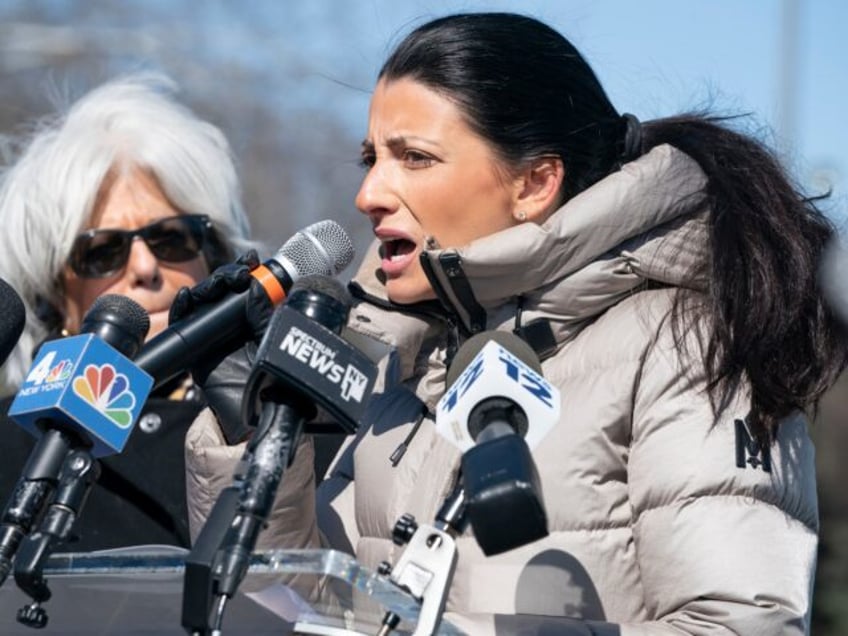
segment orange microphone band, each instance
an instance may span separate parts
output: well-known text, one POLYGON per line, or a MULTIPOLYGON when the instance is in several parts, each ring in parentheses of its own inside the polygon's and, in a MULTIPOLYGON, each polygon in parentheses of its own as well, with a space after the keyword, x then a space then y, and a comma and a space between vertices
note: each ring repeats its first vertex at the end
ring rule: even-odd
POLYGON ((251 275, 262 285, 273 305, 278 305, 285 299, 286 295, 285 289, 278 279, 266 265, 261 264, 251 271, 251 275))

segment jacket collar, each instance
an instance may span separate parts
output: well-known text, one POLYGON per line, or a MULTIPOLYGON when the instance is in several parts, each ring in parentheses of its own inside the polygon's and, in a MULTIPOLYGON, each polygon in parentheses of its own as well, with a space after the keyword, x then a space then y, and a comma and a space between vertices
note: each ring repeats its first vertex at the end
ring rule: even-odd
POLYGON ((434 286, 439 286, 442 302, 470 328, 473 314, 466 295, 457 292, 456 271, 460 267, 473 292, 474 300, 489 314, 485 328, 496 328, 497 309, 514 303, 517 297, 523 297, 528 320, 538 314, 566 322, 582 321, 598 315, 646 281, 698 289, 704 287, 703 265, 707 262, 705 176, 694 160, 666 144, 625 166, 566 203, 543 224, 525 223, 472 242, 466 247, 425 251, 434 286))
POLYGON ((380 299, 395 311, 383 327, 381 338, 397 346, 410 339, 420 343, 420 337, 401 333, 411 326, 413 331, 427 328, 432 333, 435 323, 456 321, 468 334, 483 329, 513 329, 519 303, 524 324, 540 318, 550 321, 556 342, 561 345, 607 309, 648 283, 704 290, 708 259, 706 176, 694 160, 671 146, 661 145, 612 174, 563 205, 543 225, 525 223, 474 241, 465 247, 427 250, 421 255, 442 304, 426 303, 409 307, 389 304, 377 273, 380 267, 375 245, 370 249, 353 281, 372 298, 380 299), (457 286, 457 270, 462 276, 457 286), (403 320, 397 312, 408 314, 403 320), (420 320, 407 319, 416 314, 420 320))

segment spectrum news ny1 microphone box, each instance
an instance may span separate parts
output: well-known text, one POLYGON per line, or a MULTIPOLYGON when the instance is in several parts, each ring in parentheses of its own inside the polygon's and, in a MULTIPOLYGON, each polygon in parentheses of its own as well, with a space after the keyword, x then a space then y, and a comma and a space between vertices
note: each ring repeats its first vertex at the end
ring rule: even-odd
POLYGON ((27 376, 10 407, 9 414, 17 423, 37 437, 42 434, 37 422, 45 418, 59 425, 65 425, 92 442, 91 454, 100 457, 121 452, 152 388, 153 379, 123 355, 92 333, 45 342, 40 349, 27 376))

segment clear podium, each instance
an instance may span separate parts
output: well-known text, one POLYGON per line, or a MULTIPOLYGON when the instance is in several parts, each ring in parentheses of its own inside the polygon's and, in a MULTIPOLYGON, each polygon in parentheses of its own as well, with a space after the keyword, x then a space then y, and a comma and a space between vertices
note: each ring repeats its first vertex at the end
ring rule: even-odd
MULTIPOLYGON (((222 634, 278 635, 283 634, 319 634, 334 636, 379 633, 386 612, 393 612, 401 621, 392 634, 409 634, 415 630, 421 606, 415 598, 387 579, 365 568, 349 555, 333 550, 281 550, 254 554, 238 595, 228 603, 222 634)), ((17 611, 31 600, 18 589, 11 575, 0 589, 0 634, 7 636, 35 636, 39 634, 100 635, 119 634, 128 636, 186 634, 181 625, 183 578, 187 550, 166 546, 141 546, 100 552, 56 554, 50 557, 44 574, 52 593, 52 598, 43 605, 49 616, 47 627, 37 630, 16 621, 17 611)), ((463 633, 442 620, 437 633, 450 635, 463 633)))

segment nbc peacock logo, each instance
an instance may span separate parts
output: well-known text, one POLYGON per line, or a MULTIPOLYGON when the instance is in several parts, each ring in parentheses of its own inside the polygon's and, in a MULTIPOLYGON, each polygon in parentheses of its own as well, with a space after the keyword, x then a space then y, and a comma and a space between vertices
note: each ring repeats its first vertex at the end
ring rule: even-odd
POLYGON ((135 396, 129 389, 129 382, 127 376, 121 373, 116 373, 115 367, 108 363, 100 366, 91 364, 87 365, 82 375, 75 378, 73 382, 74 393, 112 421, 121 428, 128 428, 132 422, 132 410, 135 406, 135 396))
POLYGON ((44 381, 44 382, 49 383, 63 381, 67 379, 70 376, 72 368, 72 364, 70 360, 65 359, 50 369, 44 381))

